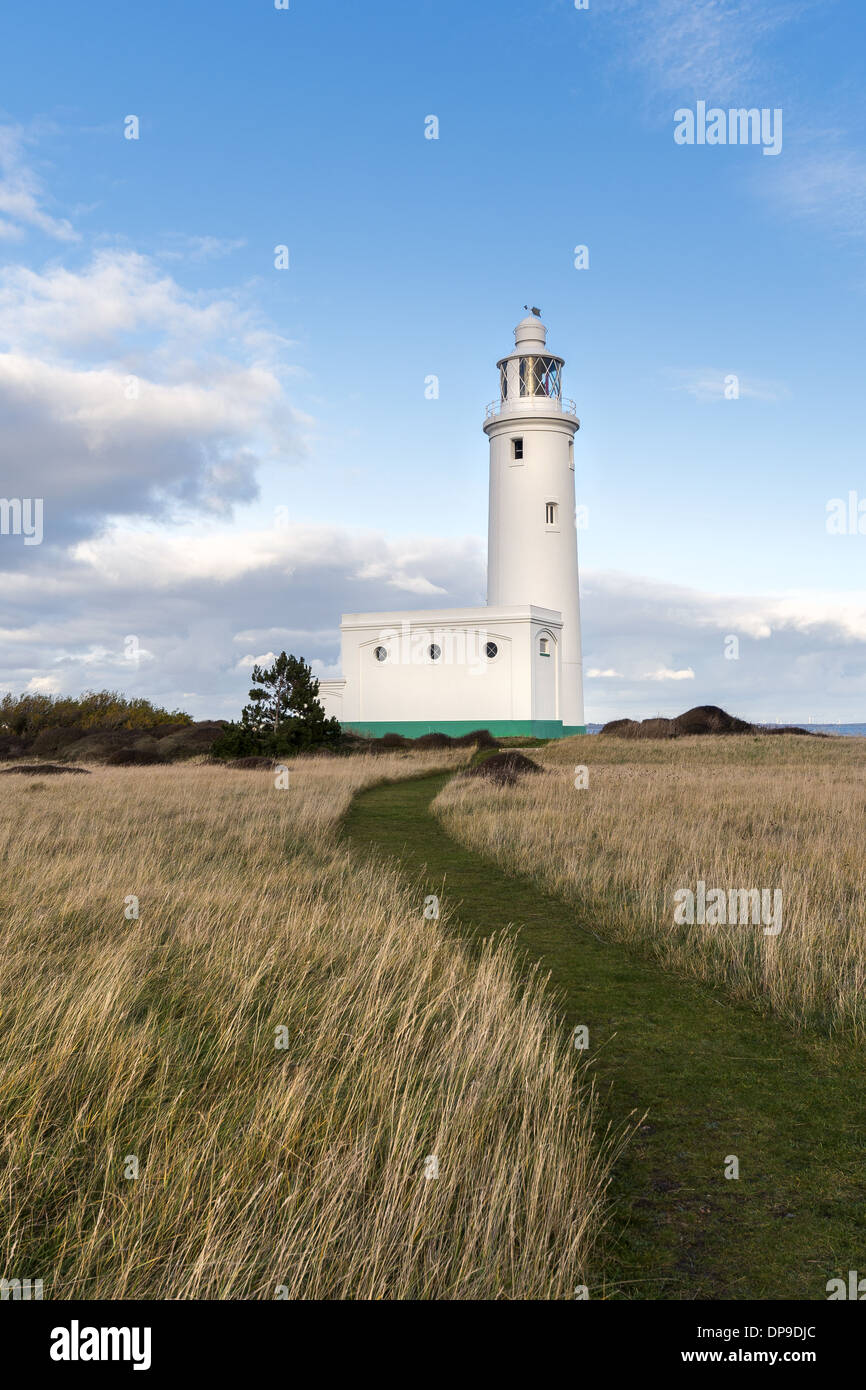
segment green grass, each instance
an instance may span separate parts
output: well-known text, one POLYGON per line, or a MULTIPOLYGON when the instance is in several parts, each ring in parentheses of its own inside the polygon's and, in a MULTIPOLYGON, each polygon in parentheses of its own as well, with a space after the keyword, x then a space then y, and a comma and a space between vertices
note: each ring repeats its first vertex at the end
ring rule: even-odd
POLYGON ((620 1126, 633 1111, 650 1113, 616 1168, 605 1251, 589 1296, 652 1299, 826 1299, 826 1280, 866 1266, 866 1066, 861 1056, 844 1045, 794 1034, 782 1024, 720 997, 711 988, 678 978, 603 940, 601 925, 524 878, 505 876, 498 867, 449 838, 428 807, 447 779, 442 775, 376 787, 357 796, 345 818, 344 833, 359 848, 399 857, 406 872, 453 907, 452 926, 474 941, 513 923, 529 967, 539 959, 550 972, 561 1002, 563 1029, 588 1025, 591 1058, 605 1103, 606 1118, 620 1126), (726 1156, 739 1157, 740 1180, 724 1179, 726 1156))

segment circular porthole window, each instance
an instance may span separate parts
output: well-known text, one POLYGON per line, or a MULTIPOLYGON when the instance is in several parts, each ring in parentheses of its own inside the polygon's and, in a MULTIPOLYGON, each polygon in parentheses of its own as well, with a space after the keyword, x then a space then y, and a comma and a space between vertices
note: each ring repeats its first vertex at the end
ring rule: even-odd
POLYGON ((492 660, 498 655, 498 648, 496 642, 488 641, 485 647, 485 652, 488 659, 492 660))
POLYGON ((382 646, 377 646, 374 650, 374 656, 377 661, 384 662, 387 658, 387 649, 382 646))
POLYGON ((430 659, 434 661, 438 660, 441 655, 441 649, 437 644, 433 643, 429 647, 428 651, 430 659))

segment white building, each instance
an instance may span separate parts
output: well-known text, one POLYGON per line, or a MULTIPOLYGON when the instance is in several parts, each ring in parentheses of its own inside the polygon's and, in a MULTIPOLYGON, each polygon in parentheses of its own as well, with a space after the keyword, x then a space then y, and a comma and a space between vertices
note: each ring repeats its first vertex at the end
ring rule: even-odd
POLYGON ((530 734, 554 738, 585 731, 583 697, 574 478, 574 437, 579 427, 574 404, 561 396, 563 360, 546 352, 546 328, 533 313, 516 326, 514 352, 499 361, 500 398, 488 407, 483 428, 491 444, 488 537, 488 602, 487 607, 347 614, 341 619, 342 679, 320 682, 320 697, 327 713, 349 728, 371 737, 395 731, 413 738, 434 730, 457 735, 485 726, 494 735, 530 734))

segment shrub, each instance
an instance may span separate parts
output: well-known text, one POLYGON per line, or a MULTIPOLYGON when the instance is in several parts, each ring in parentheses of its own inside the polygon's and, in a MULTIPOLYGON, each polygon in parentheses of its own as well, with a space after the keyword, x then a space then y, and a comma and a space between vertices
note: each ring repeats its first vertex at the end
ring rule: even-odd
POLYGON ((168 762, 160 753, 155 750, 143 748, 122 748, 107 756, 106 763, 111 766, 133 766, 164 765, 168 762))
POLYGON ((453 741, 455 746, 475 746, 479 748, 496 748, 500 747, 499 741, 493 737, 488 729, 480 728, 461 736, 453 741))
POLYGON ((182 711, 168 711, 142 698, 129 699, 118 692, 104 690, 95 692, 85 692, 79 697, 42 695, 24 693, 18 696, 7 694, 0 699, 0 733, 11 733, 30 741, 43 729, 77 726, 83 731, 121 729, 140 729, 166 724, 182 726, 192 723, 191 717, 182 711))
POLYGON ((543 772, 539 765, 516 750, 495 753, 465 770, 464 776, 486 778, 498 784, 512 786, 525 774, 537 774, 543 772))
POLYGON ((256 757, 278 758, 291 756, 321 747, 336 746, 340 739, 340 727, 336 720, 325 720, 322 726, 312 728, 299 719, 286 721, 278 731, 257 730, 242 721, 228 723, 210 748, 214 756, 221 759, 256 757))
POLYGON ((244 708, 240 721, 228 724, 212 746, 212 753, 219 758, 266 756, 277 757, 288 756, 316 747, 335 747, 341 740, 341 726, 335 718, 327 716, 318 698, 319 683, 313 676, 310 667, 304 660, 282 652, 270 669, 253 666, 249 705, 244 708))

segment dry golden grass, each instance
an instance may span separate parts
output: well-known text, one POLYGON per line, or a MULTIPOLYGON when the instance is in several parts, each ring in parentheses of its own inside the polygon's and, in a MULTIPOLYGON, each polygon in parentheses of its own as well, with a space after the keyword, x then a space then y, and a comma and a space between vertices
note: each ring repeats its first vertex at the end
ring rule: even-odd
POLYGON ((500 789, 482 780, 454 779, 434 804, 449 832, 512 871, 534 876, 542 885, 590 908, 603 935, 635 946, 676 972, 720 983, 735 997, 754 1001, 793 1022, 862 1039, 866 1033, 866 887, 863 849, 866 820, 866 739, 821 739, 775 736, 692 737, 672 742, 640 742, 593 737, 564 740, 532 755, 547 768, 548 776, 525 778, 517 787, 500 789), (674 890, 695 887, 699 879, 709 887, 781 889, 784 923, 778 936, 765 935, 760 926, 674 926, 674 890), (589 789, 575 789, 575 767, 588 765, 589 789))
POLYGON ((568 1296, 587 1276, 610 1159, 592 1139, 592 1094, 578 1077, 540 981, 520 984, 508 945, 490 946, 478 961, 438 922, 423 920, 421 895, 384 866, 353 859, 335 831, 353 791, 378 779, 460 764, 466 752, 298 762, 286 791, 275 790, 272 775, 210 766, 95 770, 90 777, 4 778, 0 808, 0 1117, 0 1277, 44 1279, 46 1298, 543 1298, 568 1296), (139 920, 124 920, 124 902, 132 894, 140 899, 139 920), (426 1156, 438 1157, 439 1178, 425 1180, 426 1156), (131 1155, 141 1164, 137 1180, 123 1176, 131 1155), (287 1049, 274 1046, 279 1028, 286 1028, 287 1049))

